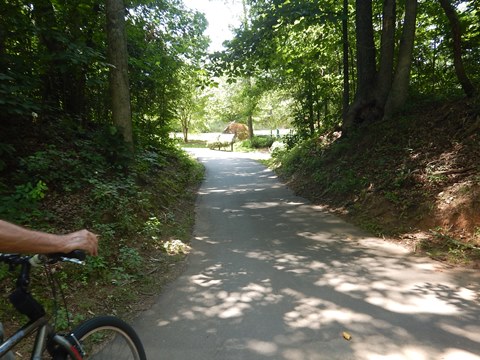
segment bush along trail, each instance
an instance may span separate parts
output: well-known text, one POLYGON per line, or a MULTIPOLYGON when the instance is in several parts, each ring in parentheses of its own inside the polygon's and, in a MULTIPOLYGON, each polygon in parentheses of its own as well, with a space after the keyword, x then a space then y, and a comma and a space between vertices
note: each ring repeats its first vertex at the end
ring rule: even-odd
MULTIPOLYGON (((29 149, 14 143, 3 149, 3 166, 0 179, 0 218, 33 228, 56 233, 68 232, 81 228, 88 228, 100 235, 100 253, 98 257, 89 257, 84 268, 63 265, 57 276, 65 293, 74 294, 67 299, 70 312, 75 314, 74 323, 94 314, 113 314, 127 317, 149 306, 151 297, 159 292, 161 286, 181 269, 182 260, 187 252, 192 227, 196 188, 203 176, 203 168, 173 144, 150 144, 131 153, 117 137, 100 128, 81 138, 55 137, 55 130, 49 142, 41 143, 33 137, 29 149)), ((7 331, 25 320, 13 310, 6 296, 0 299, 1 318, 7 331)), ((50 290, 42 280, 32 282, 39 286, 32 290, 52 311, 54 307, 50 290)), ((6 267, 1 267, 0 272, 2 292, 7 295, 14 285, 13 276, 6 267)), ((61 329, 69 327, 67 320, 70 316, 65 309, 60 309, 57 322, 61 329)), ((35 276, 43 277, 42 272, 37 270, 35 276)))

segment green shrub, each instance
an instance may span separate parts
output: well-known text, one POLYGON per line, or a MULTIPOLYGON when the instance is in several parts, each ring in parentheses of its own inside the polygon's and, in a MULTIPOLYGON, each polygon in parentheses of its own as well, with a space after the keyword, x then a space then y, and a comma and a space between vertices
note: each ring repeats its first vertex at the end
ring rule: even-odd
POLYGON ((45 215, 39 208, 40 202, 44 197, 48 188, 43 181, 39 180, 37 183, 33 184, 30 182, 16 186, 13 193, 0 196, 0 218, 1 218, 15 222, 28 223, 32 220, 45 215))
POLYGON ((120 249, 119 263, 129 272, 134 273, 140 273, 142 269, 143 259, 138 250, 132 247, 125 246, 120 249))
POLYGON ((4 170, 6 166, 5 158, 12 155, 15 151, 14 147, 8 144, 2 143, 0 143, 0 172, 4 170))
POLYGON ((21 74, 11 71, 0 72, 0 112, 9 116, 21 116, 28 117, 41 111, 36 100, 28 95, 36 88, 35 80, 30 73, 21 74))
POLYGON ((163 226, 162 222, 155 216, 151 216, 145 223, 144 227, 143 232, 146 236, 156 240, 161 232, 161 230, 163 226))
POLYGON ((278 150, 273 153, 275 163, 282 165, 279 171, 285 175, 290 176, 297 172, 312 174, 319 168, 322 161, 324 161, 323 156, 324 149, 322 144, 314 139, 303 140, 303 141, 297 144, 290 149, 278 150))
POLYGON ((337 173, 334 177, 334 180, 329 184, 328 189, 332 192, 338 194, 345 194, 354 193, 358 191, 364 187, 368 184, 368 180, 365 178, 360 176, 354 169, 342 168, 338 168, 337 173))
POLYGON ((103 176, 110 167, 105 158, 93 151, 87 148, 81 148, 86 144, 83 144, 73 149, 63 149, 51 144, 44 150, 38 151, 31 155, 24 158, 20 159, 20 169, 24 177, 44 180, 50 186, 66 191, 74 191, 83 187, 89 179, 103 176))
POLYGON ((254 136, 253 138, 243 141, 243 146, 247 148, 256 149, 270 148, 274 142, 275 141, 275 137, 269 136, 254 136))

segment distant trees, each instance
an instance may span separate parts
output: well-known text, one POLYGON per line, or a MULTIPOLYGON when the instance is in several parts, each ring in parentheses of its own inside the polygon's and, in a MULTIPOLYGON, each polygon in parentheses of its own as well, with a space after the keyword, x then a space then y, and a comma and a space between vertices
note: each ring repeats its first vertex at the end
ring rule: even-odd
POLYGON ((180 94, 175 103, 175 116, 182 129, 184 143, 188 143, 189 139, 189 134, 193 131, 204 130, 205 119, 208 99, 208 95, 204 93, 203 89, 206 87, 209 82, 206 78, 206 73, 202 70, 194 68, 190 65, 185 65, 181 73, 181 80, 180 78, 181 90, 180 94))
POLYGON ((391 118, 404 107, 408 97, 425 98, 459 94, 459 82, 467 95, 472 94, 480 82, 479 71, 479 41, 478 11, 474 0, 462 1, 440 0, 436 2, 419 2, 415 0, 374 2, 370 0, 321 1, 317 0, 248 0, 250 25, 237 29, 235 38, 227 44, 227 51, 214 55, 213 60, 217 70, 233 79, 249 74, 261 79, 269 79, 270 89, 284 89, 290 98, 294 99, 296 111, 293 121, 299 132, 308 136, 321 131, 342 128, 345 134, 359 125, 391 118))

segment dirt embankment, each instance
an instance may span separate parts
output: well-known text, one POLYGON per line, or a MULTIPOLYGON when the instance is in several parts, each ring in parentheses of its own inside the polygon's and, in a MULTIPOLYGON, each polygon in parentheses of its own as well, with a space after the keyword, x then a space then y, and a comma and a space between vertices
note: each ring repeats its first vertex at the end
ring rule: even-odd
POLYGON ((480 268, 480 109, 477 102, 459 101, 445 104, 433 104, 416 110, 392 123, 375 124, 364 128, 350 138, 338 140, 324 150, 316 177, 305 173, 290 178, 289 184, 298 193, 318 203, 325 204, 336 213, 377 234, 389 237, 440 260, 480 268), (335 191, 343 188, 339 185, 349 187, 348 191, 335 191))

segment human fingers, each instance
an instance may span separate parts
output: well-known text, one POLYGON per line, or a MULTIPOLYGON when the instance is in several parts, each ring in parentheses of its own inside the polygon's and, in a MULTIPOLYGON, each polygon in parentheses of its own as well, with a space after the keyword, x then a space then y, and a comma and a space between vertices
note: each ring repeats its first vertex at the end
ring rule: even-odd
POLYGON ((69 251, 78 250, 84 250, 89 254, 94 256, 98 255, 98 236, 95 234, 85 229, 69 234, 68 237, 67 243, 66 245, 69 251))

